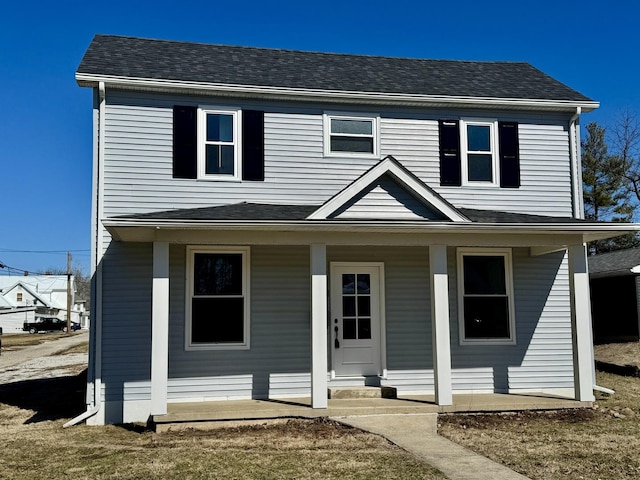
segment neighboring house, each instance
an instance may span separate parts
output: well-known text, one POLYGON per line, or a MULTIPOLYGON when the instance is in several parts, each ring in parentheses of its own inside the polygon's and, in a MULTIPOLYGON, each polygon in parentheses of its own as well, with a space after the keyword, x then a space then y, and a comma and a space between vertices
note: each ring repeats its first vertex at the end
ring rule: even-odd
MULTIPOLYGON (((9 318, 9 310, 4 312, 0 303, 0 326, 5 328, 5 333, 13 332, 17 330, 22 331, 22 324, 26 321, 32 322, 45 317, 56 317, 65 321, 67 317, 67 275, 44 275, 22 276, 0 275, 0 299, 15 310, 9 318), (27 310, 31 314, 25 314, 27 310)), ((72 307, 71 320, 80 323, 84 308, 75 303, 75 277, 71 276, 71 301, 72 307)))
POLYGON ((638 341, 640 337, 639 333, 640 285, 640 248, 628 249, 605 253, 589 257, 589 264, 593 329, 594 342, 599 344, 604 343, 632 341, 638 341))
POLYGON ((168 403, 236 399, 311 397, 312 408, 326 408, 328 387, 378 384, 397 388, 400 394, 433 392, 438 405, 451 405, 455 393, 544 392, 593 401, 593 361, 585 242, 637 230, 636 225, 582 221, 578 117, 599 105, 526 63, 464 62, 331 54, 200 44, 99 35, 93 39, 75 75, 80 86, 93 88, 94 153, 92 241, 95 285, 87 409, 81 417, 94 424, 140 421, 166 413, 168 403))
POLYGON ((22 332, 24 322, 34 322, 36 307, 32 306, 18 306, 1 295, 0 296, 0 326, 3 334, 10 333, 17 333, 22 332))

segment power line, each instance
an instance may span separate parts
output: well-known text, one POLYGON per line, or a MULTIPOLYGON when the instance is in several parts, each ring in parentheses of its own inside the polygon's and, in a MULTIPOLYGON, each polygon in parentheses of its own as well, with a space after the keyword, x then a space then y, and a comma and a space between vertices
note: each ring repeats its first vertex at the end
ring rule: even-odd
POLYGON ((26 250, 12 249, 0 247, 0 252, 15 253, 31 253, 54 254, 65 254, 69 252, 89 252, 91 249, 82 249, 60 250, 26 250))
POLYGON ((11 275, 13 270, 13 272, 21 272, 22 275, 26 274, 33 275, 47 275, 47 273, 45 272, 36 272, 15 267, 14 267, 7 265, 1 261, 0 262, 0 273, 5 273, 1 271, 3 270, 1 269, 6 269, 7 273, 7 275, 11 275))

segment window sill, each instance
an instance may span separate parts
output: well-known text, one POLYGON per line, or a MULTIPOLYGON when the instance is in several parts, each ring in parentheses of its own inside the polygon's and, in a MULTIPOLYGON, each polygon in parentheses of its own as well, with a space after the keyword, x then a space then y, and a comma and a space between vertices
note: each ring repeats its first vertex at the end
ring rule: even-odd
POLYGON ((331 158, 358 158, 375 159, 379 159, 382 157, 378 154, 365 153, 347 152, 324 152, 324 157, 331 158))
POLYGON ((462 346, 514 346, 517 344, 515 339, 463 339, 458 343, 462 346))
POLYGON ((185 347, 185 351, 213 351, 217 350, 221 351, 240 350, 250 350, 250 344, 187 344, 185 347))
POLYGON ((201 177, 197 178, 197 181, 212 182, 220 182, 241 183, 243 179, 236 177, 228 177, 228 178, 223 176, 217 177, 210 176, 208 177, 201 177))

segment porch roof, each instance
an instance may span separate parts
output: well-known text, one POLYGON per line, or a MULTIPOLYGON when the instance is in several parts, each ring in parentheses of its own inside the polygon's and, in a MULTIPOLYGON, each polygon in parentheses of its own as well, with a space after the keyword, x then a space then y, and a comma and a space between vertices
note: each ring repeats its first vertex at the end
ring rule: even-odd
POLYGON ((347 219, 343 218, 309 219, 310 215, 318 209, 318 205, 265 204, 243 202, 227 205, 161 211, 119 216, 105 219, 102 223, 117 241, 153 241, 157 232, 161 230, 238 230, 304 232, 346 232, 409 233, 490 234, 494 235, 507 234, 529 235, 534 234, 569 235, 581 235, 584 242, 622 235, 640 230, 640 224, 613 222, 600 222, 564 217, 556 217, 488 210, 461 208, 456 210, 470 221, 433 220, 425 219, 347 219))

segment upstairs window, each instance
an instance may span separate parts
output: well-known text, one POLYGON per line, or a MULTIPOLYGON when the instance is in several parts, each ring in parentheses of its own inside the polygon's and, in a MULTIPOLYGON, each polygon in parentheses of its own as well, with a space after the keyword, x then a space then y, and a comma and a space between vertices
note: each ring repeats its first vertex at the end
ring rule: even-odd
POLYGON ((507 188, 519 188, 521 185, 518 123, 511 121, 499 121, 484 119, 443 119, 438 121, 440 166, 440 186, 483 186, 507 188))
POLYGON ((378 117, 367 117, 329 114, 325 114, 324 119, 325 141, 325 155, 342 156, 367 156, 372 157, 378 155, 378 117))
POLYGON ((183 179, 230 180, 265 181, 264 153, 264 111, 244 110, 224 108, 173 105, 173 154, 172 177, 183 179))
POLYGON ((231 179, 239 179, 239 166, 240 144, 238 124, 241 112, 237 110, 223 110, 202 108, 199 112, 198 168, 198 178, 231 179))
POLYGON ((497 185, 498 174, 497 149, 497 126, 495 121, 462 121, 461 138, 463 167, 462 171, 463 177, 463 183, 474 184, 497 185))

